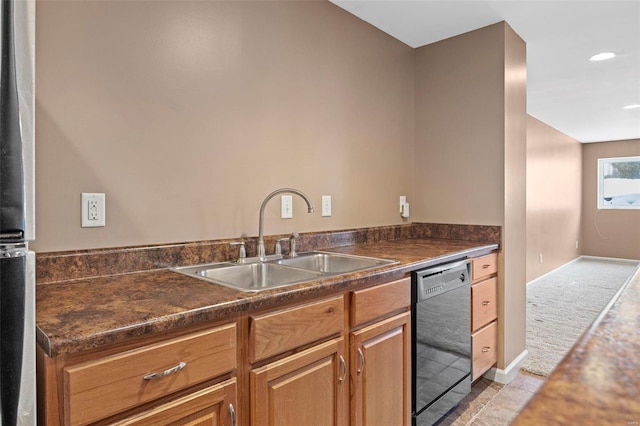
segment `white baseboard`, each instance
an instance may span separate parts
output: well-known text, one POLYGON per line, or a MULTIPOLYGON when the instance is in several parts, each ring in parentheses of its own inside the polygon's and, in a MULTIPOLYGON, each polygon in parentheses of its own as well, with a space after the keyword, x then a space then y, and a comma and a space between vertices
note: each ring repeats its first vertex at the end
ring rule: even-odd
POLYGON ((583 255, 578 258, 578 259, 582 258, 587 259, 601 260, 608 261, 613 261, 629 263, 636 263, 640 262, 640 259, 617 258, 607 257, 595 256, 583 255))
POLYGON ((510 383, 517 375, 523 362, 524 362, 530 353, 526 349, 514 359, 505 369, 501 369, 494 367, 487 371, 483 376, 488 379, 499 383, 506 384, 510 383))
POLYGON ((527 286, 551 274, 571 264, 580 260, 584 256, 580 256, 576 258, 564 264, 563 264, 556 268, 526 283, 527 286))

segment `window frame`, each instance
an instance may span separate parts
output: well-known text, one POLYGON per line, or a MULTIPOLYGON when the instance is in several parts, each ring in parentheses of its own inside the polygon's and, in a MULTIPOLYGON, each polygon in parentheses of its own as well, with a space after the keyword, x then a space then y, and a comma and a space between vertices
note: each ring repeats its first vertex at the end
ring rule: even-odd
POLYGON ((610 205, 604 203, 604 179, 605 165, 615 163, 632 162, 636 162, 640 163, 640 156, 626 156, 622 157, 597 158, 597 210, 614 210, 618 209, 627 210, 640 210, 640 202, 633 205, 610 205))

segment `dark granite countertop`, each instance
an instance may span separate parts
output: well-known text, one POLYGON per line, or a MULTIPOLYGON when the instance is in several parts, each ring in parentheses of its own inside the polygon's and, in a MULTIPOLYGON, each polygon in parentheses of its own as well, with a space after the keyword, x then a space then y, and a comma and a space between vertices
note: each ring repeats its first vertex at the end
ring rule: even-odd
POLYGON ((621 290, 589 329, 583 335, 512 424, 517 425, 607 425, 636 426, 640 424, 640 268, 621 290))
POLYGON ((37 342, 51 357, 79 352, 125 341, 131 338, 157 333, 203 322, 230 317, 240 312, 275 306, 297 300, 302 300, 360 286, 381 283, 408 276, 410 271, 464 256, 478 256, 498 248, 498 244, 446 239, 403 239, 357 244, 332 249, 328 251, 399 260, 397 264, 382 267, 372 270, 331 277, 291 286, 254 293, 241 292, 164 269, 71 280, 38 285, 36 293, 37 342))

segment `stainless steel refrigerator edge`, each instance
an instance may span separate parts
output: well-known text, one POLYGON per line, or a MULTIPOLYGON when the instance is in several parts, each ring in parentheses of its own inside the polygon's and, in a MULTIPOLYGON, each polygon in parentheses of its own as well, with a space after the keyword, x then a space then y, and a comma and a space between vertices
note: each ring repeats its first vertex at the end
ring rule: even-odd
MULTIPOLYGON (((19 386, 10 388, 6 383, 1 383, 3 400, 0 406, 0 425, 7 426, 15 424, 27 426, 36 425, 35 332, 35 254, 28 250, 28 242, 35 239, 35 178, 34 174, 35 102, 35 0, 9 2, 2 0, 2 9, 11 11, 11 25, 6 25, 0 20, 0 40, 11 40, 13 45, 13 60, 7 60, 9 52, 4 50, 7 43, 2 42, 3 50, 0 65, 12 63, 15 68, 15 86, 17 90, 17 107, 15 101, 10 105, 4 93, 0 99, 3 114, 10 109, 17 110, 20 149, 21 153, 19 157, 22 174, 21 183, 23 195, 21 214, 22 218, 22 235, 17 239, 0 239, 0 260, 6 265, 16 260, 22 272, 17 276, 11 275, 12 267, 3 267, 1 289, 24 287, 24 306, 20 305, 23 314, 21 359, 15 371, 20 371, 19 386), (13 31, 9 36, 5 36, 6 31, 10 26, 13 31), (13 401, 17 402, 17 408, 11 407, 13 401)), ((8 156, 5 149, 7 142, 3 134, 0 146, 1 153, 0 166, 5 170, 8 166, 3 162, 8 156)), ((4 195, 11 190, 6 182, 12 179, 1 179, 0 184, 0 197, 9 198, 4 195)), ((14 368, 5 357, 0 357, 0 364, 10 365, 3 371, 10 371, 14 368)), ((9 300, 0 300, 0 309, 11 304, 9 300)), ((18 347, 21 342, 3 343, 4 346, 18 347)), ((6 222, 0 216, 0 225, 6 222)), ((2 291, 3 298, 9 293, 2 291)), ((0 229, 0 233, 4 233, 6 229, 0 229)), ((4 77, 1 81, 10 81, 4 77)))

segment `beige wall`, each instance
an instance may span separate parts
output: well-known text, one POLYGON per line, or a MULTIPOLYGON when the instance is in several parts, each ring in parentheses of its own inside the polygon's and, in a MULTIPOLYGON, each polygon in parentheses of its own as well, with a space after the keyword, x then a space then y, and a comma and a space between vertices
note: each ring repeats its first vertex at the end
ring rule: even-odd
POLYGON ((495 25, 451 38, 416 49, 415 129, 416 128, 414 201, 412 205, 413 220, 419 222, 496 225, 503 225, 504 215, 504 46, 501 25, 495 25))
POLYGON ((527 122, 527 246, 526 254, 527 260, 527 282, 563 265, 579 256, 579 249, 575 246, 580 239, 580 230, 582 187, 582 145, 577 141, 529 115, 527 122), (539 261, 542 254, 542 263, 539 261))
POLYGON ((583 153, 582 160, 583 175, 582 192, 582 238, 581 254, 586 255, 634 259, 640 259, 640 210, 623 210, 619 209, 603 210, 597 210, 597 158, 623 157, 628 156, 640 156, 640 139, 630 140, 583 144, 582 149, 583 153))
POLYGON ((403 223, 398 213, 398 197, 405 194, 412 202, 414 50, 328 2, 147 2, 92 2, 58 1, 37 3, 37 136, 36 165, 37 239, 32 246, 37 252, 187 241, 257 235, 259 206, 266 195, 278 187, 291 186, 306 192, 317 206, 316 213, 308 215, 301 200, 294 196, 294 220, 279 220, 279 200, 272 200, 266 213, 266 234, 337 229, 403 223), (106 228, 80 228, 80 193, 106 192, 106 228), (320 195, 333 196, 333 217, 320 217, 320 195))
POLYGON ((499 351, 498 368, 504 369, 525 350, 525 292, 526 174, 526 51, 524 42, 503 22, 416 49, 416 55, 415 160, 414 221, 492 225, 503 225, 502 251, 500 261, 499 305, 503 308, 499 314, 499 351))
MULTIPOLYGON (((526 43, 505 23, 503 27, 504 47, 504 125, 505 130, 504 145, 504 218, 502 241, 502 249, 499 260, 502 274, 498 276, 499 334, 499 344, 503 352, 498 355, 498 368, 506 368, 526 350, 526 128, 527 124, 526 103, 526 43)), ((510 373, 517 373, 519 367, 510 373)))

